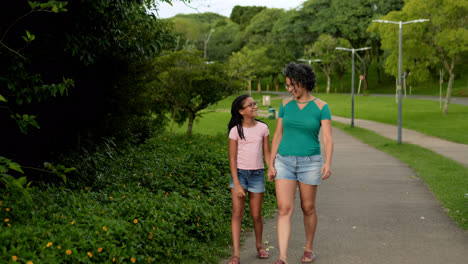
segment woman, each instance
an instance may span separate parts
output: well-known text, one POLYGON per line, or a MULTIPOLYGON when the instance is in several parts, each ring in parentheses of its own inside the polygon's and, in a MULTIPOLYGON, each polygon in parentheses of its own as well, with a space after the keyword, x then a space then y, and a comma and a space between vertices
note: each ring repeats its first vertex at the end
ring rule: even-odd
POLYGON ((317 222, 317 216, 315 206, 317 187, 321 181, 331 176, 331 165, 333 146, 330 109, 326 103, 315 97, 311 93, 315 86, 315 75, 310 65, 291 63, 284 68, 283 73, 286 78, 286 87, 294 98, 285 99, 280 106, 276 131, 273 138, 270 162, 268 173, 269 180, 275 179, 276 193, 279 212, 277 230, 280 257, 275 264, 287 264, 287 253, 289 240, 291 233, 291 219, 294 208, 294 199, 297 183, 299 185, 301 204, 304 217, 304 224, 306 239, 305 250, 301 262, 306 263, 314 262, 315 256, 313 249, 313 243, 317 222), (324 142, 325 162, 322 161, 319 139, 320 128, 321 128, 324 142))

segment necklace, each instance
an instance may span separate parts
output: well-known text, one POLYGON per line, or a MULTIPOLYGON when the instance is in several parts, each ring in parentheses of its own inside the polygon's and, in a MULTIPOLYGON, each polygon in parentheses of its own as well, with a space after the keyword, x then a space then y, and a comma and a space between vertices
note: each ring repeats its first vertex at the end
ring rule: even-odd
POLYGON ((304 102, 300 102, 296 100, 295 99, 296 103, 301 104, 306 104, 317 99, 317 97, 315 97, 315 98, 309 101, 304 102))

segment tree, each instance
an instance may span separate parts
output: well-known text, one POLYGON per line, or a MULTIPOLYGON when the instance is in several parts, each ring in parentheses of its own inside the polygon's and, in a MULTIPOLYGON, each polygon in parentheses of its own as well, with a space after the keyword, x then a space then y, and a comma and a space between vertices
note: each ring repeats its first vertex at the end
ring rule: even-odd
POLYGON ((339 61, 339 59, 343 59, 337 55, 342 52, 337 52, 335 48, 341 45, 346 45, 343 47, 347 47, 350 43, 346 40, 341 38, 337 39, 327 34, 322 34, 314 44, 310 46, 305 46, 305 56, 311 59, 316 58, 322 60, 317 66, 327 75, 327 86, 326 90, 328 94, 330 91, 331 78, 331 74, 335 66, 339 61))
MULTIPOLYGON (((448 87, 443 112, 447 114, 450 101, 456 66, 462 63, 461 59, 468 49, 468 21, 465 16, 468 12, 468 1, 434 0, 413 0, 407 2, 401 11, 388 13, 383 19, 394 21, 407 21, 421 18, 430 19, 430 21, 418 24, 408 24, 403 29, 403 66, 412 72, 412 76, 417 80, 426 79, 429 74, 429 67, 433 67, 442 64, 449 75, 448 87)), ((379 25, 376 24, 371 26, 369 30, 379 32, 382 39, 382 48, 391 51, 391 55, 387 57, 385 64, 385 70, 391 74, 397 77, 398 65, 398 28, 391 25, 379 25)))
POLYGON ((206 63, 198 53, 193 53, 186 51, 169 52, 155 60, 155 70, 159 79, 155 85, 160 96, 165 97, 168 102, 174 106, 177 111, 187 114, 179 115, 183 118, 188 117, 188 122, 187 135, 191 137, 193 124, 197 116, 200 116, 200 111, 206 108, 210 105, 232 94, 234 86, 230 82, 223 65, 218 63, 206 63))
POLYGON ((264 61, 266 57, 266 47, 254 48, 244 47, 241 51, 233 53, 229 59, 228 66, 228 73, 231 78, 236 78, 243 81, 247 84, 249 92, 251 92, 251 82, 254 77, 260 72, 261 65, 264 61))
POLYGON ((236 5, 231 12, 230 19, 230 20, 239 25, 241 30, 244 30, 249 24, 254 16, 263 10, 267 8, 266 7, 258 6, 240 6, 236 5))

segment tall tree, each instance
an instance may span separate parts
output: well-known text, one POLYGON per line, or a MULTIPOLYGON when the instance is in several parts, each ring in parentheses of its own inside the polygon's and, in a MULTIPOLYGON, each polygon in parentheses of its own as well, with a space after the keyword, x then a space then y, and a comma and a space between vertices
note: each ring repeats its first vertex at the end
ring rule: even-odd
POLYGON ((207 64, 198 53, 193 53, 186 51, 180 51, 169 53, 156 59, 155 63, 158 81, 155 85, 160 88, 160 95, 163 96, 180 111, 185 112, 188 119, 187 135, 191 136, 194 121, 196 117, 200 115, 200 111, 206 108, 210 105, 230 95, 233 91, 233 87, 229 81, 224 65, 217 63, 211 63, 207 64))
MULTIPOLYGON (((449 79, 443 112, 447 114, 450 101, 456 66, 462 64, 461 58, 468 49, 468 22, 466 14, 468 13, 468 1, 434 0, 412 0, 407 2, 401 11, 397 12, 391 12, 382 19, 394 21, 407 21, 421 18, 430 19, 430 21, 422 23, 405 25, 403 29, 403 64, 405 69, 409 69, 412 73, 413 78, 423 79, 429 75, 429 66, 433 66, 442 64, 449 75, 449 79)), ((370 30, 375 30, 379 32, 382 39, 382 45, 383 49, 391 50, 391 55, 387 57, 385 64, 387 73, 388 72, 397 77, 398 65, 398 27, 390 25, 376 25, 371 26, 370 30)))
POLYGON ((235 22, 235 23, 239 24, 241 30, 245 29, 250 23, 252 18, 257 14, 263 10, 267 8, 266 7, 258 6, 242 6, 236 5, 232 10, 230 16, 231 21, 235 22))

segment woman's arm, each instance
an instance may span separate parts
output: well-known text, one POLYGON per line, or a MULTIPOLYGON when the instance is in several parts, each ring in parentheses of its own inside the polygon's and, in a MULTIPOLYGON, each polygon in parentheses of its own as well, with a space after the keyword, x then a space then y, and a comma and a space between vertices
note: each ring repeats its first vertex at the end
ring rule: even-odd
POLYGON ((323 180, 327 179, 331 174, 331 167, 333 151, 333 144, 332 131, 331 120, 327 119, 325 120, 321 120, 321 127, 323 135, 322 134, 323 138, 325 157, 325 162, 322 167, 321 171, 322 177, 323 180))
POLYGON ((276 155, 278 152, 279 145, 282 139, 283 133, 283 131, 282 118, 278 118, 275 134, 274 134, 272 142, 272 146, 270 154, 270 159, 268 171, 268 177, 269 181, 271 181, 275 178, 276 174, 276 170, 274 166, 274 162, 276 157, 276 155))
POLYGON ((234 193, 236 194, 240 197, 244 197, 245 195, 245 191, 242 187, 239 180, 237 172, 237 140, 229 139, 229 161, 231 173, 233 179, 234 187, 234 193))

